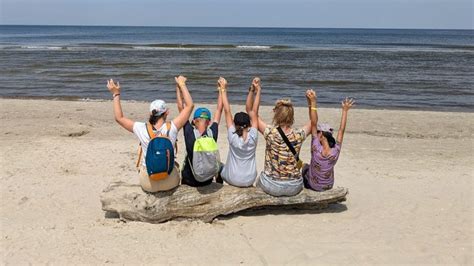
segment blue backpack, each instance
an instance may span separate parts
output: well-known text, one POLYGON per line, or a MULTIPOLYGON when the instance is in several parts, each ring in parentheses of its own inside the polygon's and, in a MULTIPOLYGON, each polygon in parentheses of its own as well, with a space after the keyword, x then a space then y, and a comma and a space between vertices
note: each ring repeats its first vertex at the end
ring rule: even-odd
POLYGON ((170 122, 166 122, 167 131, 166 135, 161 134, 157 136, 153 131, 153 126, 149 123, 146 124, 148 133, 151 139, 148 145, 145 161, 148 175, 151 179, 156 180, 161 180, 167 178, 173 170, 175 159, 174 148, 173 144, 169 138, 169 134, 171 126, 170 122))

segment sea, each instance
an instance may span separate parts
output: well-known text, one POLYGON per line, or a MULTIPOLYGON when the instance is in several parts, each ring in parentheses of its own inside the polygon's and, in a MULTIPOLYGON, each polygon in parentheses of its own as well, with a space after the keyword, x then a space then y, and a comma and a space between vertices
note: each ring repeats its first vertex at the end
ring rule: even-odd
POLYGON ((188 86, 195 102, 215 103, 217 97, 216 82, 221 75, 229 81, 228 91, 231 103, 243 103, 252 78, 258 75, 262 81, 262 104, 271 105, 279 98, 290 98, 297 106, 304 106, 306 102, 304 95, 306 88, 312 88, 317 91, 319 106, 336 107, 346 97, 355 98, 358 108, 458 111, 472 112, 474 108, 474 30, 368 29, 280 28, 141 27, 96 26, 20 26, 0 25, 0 98, 41 98, 90 100, 111 98, 106 86, 106 79, 120 80, 123 100, 151 101, 157 99, 175 102, 174 76, 181 74, 188 77, 188 86))

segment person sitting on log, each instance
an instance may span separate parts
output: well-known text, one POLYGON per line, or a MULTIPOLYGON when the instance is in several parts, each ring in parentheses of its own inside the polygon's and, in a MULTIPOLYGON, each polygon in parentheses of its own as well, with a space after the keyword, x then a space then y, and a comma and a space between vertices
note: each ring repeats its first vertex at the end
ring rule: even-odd
POLYGON ((231 185, 238 187, 249 187, 253 185, 257 176, 256 163, 256 152, 258 136, 258 113, 260 98, 260 80, 258 77, 254 78, 248 92, 246 107, 247 113, 238 111, 232 119, 232 114, 227 95, 227 81, 221 77, 218 81, 219 90, 222 97, 224 109, 226 124, 228 132, 229 151, 226 163, 221 174, 224 181, 231 185), (254 101, 254 92, 256 95, 254 101))
POLYGON ((292 128, 294 121, 294 110, 293 105, 289 99, 281 99, 276 101, 276 105, 273 109, 273 125, 268 125, 259 117, 258 129, 263 135, 266 141, 264 169, 260 175, 256 185, 265 192, 274 196, 292 196, 298 194, 303 188, 303 181, 300 169, 303 164, 299 158, 299 154, 302 144, 309 133, 311 128, 311 121, 308 121, 304 127, 299 129, 292 128))
POLYGON ((113 81, 112 79, 108 81, 107 86, 113 97, 114 116, 117 123, 127 130, 133 133, 139 139, 141 147, 137 166, 139 170, 139 178, 142 189, 148 192, 166 191, 178 186, 180 181, 179 168, 174 160, 175 154, 175 149, 178 132, 185 124, 188 120, 194 107, 192 98, 186 86, 186 78, 182 76, 175 77, 176 84, 185 102, 185 107, 180 112, 178 116, 171 121, 167 121, 170 112, 163 100, 154 100, 150 105, 149 111, 150 111, 148 122, 135 122, 123 115, 120 99, 120 84, 113 81))
MULTIPOLYGON (((220 122, 222 111, 222 100, 219 93, 217 107, 213 121, 211 124, 211 113, 207 108, 201 107, 195 110, 192 122, 186 121, 183 129, 186 152, 184 163, 181 173, 182 179, 182 183, 190 186, 197 187, 209 185, 215 177, 216 182, 223 183, 220 174, 222 170, 222 164, 220 161, 219 150, 217 145, 218 131, 218 127, 220 122)), ((177 90, 177 103, 179 112, 187 107, 187 102, 183 103, 179 94, 180 90, 177 90)))
POLYGON ((318 191, 324 191, 332 188, 334 183, 334 167, 339 157, 347 120, 348 111, 354 105, 354 100, 346 98, 346 99, 342 101, 342 114, 339 131, 335 140, 333 136, 333 128, 325 123, 318 124, 318 116, 316 106, 316 93, 312 90, 308 90, 306 94, 308 99, 311 99, 311 129, 312 133, 311 150, 311 160, 310 165, 306 164, 303 168, 302 173, 304 180, 304 187, 318 191))

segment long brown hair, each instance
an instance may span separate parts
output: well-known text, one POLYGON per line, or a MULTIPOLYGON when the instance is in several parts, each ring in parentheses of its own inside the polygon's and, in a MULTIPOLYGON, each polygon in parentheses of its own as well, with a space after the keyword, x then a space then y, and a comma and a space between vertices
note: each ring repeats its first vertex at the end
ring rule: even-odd
POLYGON ((288 126, 292 126, 294 122, 294 110, 293 105, 290 99, 279 99, 278 101, 277 99, 275 106, 273 110, 274 111, 273 124, 276 126, 284 125, 288 126))
POLYGON ((149 123, 152 125, 155 125, 159 119, 165 116, 166 112, 159 115, 157 115, 157 111, 155 110, 154 109, 150 115, 149 119, 149 123))

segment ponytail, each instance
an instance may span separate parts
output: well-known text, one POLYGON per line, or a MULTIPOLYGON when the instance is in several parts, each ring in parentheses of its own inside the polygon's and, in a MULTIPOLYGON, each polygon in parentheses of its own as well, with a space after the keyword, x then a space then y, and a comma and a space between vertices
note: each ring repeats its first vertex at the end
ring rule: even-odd
POLYGON ((159 119, 163 117, 166 114, 164 113, 163 113, 159 115, 157 115, 157 111, 155 110, 153 110, 152 113, 149 118, 149 122, 151 125, 155 125, 159 119))
POLYGON ((242 137, 243 133, 243 131, 249 127, 251 123, 250 118, 250 117, 247 113, 241 112, 239 112, 234 115, 234 125, 236 130, 235 130, 234 134, 236 134, 240 137, 242 137))
POLYGON ((336 142, 333 136, 330 132, 324 131, 322 131, 323 136, 327 139, 328 143, 330 148, 333 148, 335 146, 336 142))
POLYGON ((243 132, 246 127, 236 126, 235 125, 235 129, 236 129, 234 133, 235 134, 236 134, 240 137, 242 137, 243 133, 243 132))

